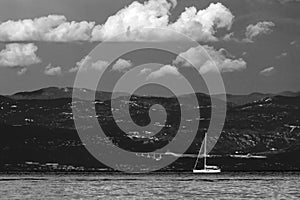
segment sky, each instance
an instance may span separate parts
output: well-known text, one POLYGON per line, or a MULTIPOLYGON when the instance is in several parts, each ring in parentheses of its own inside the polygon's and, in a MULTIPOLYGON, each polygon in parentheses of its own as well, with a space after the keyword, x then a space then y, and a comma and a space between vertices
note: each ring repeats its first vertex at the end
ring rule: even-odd
POLYGON ((11 94, 20 91, 29 91, 50 86, 68 87, 72 86, 78 70, 89 70, 100 71, 110 66, 106 73, 108 78, 104 83, 126 74, 139 65, 147 63, 161 63, 161 65, 139 67, 128 77, 132 80, 136 79, 153 80, 162 80, 176 85, 178 91, 184 94, 189 92, 182 79, 182 70, 188 69, 190 64, 185 59, 192 60, 200 74, 214 73, 213 62, 221 73, 227 93, 238 94, 246 94, 254 92, 275 93, 286 91, 300 91, 300 56, 300 0, 221 0, 217 1, 201 0, 149 0, 143 1, 121 0, 0 0, 0 95, 11 94), (94 60, 89 57, 89 52, 104 41, 115 38, 115 42, 149 41, 160 42, 178 42, 176 35, 161 31, 153 32, 147 31, 146 27, 169 29, 185 35, 197 41, 200 45, 182 50, 179 55, 173 55, 156 51, 142 51, 121 56, 113 63, 109 63, 104 59, 94 60), (126 33, 124 37, 114 37, 122 32, 126 33))

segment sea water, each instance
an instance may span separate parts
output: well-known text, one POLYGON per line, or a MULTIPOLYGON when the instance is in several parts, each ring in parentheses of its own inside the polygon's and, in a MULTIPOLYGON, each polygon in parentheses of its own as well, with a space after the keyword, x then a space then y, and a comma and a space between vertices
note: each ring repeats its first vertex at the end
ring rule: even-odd
POLYGON ((222 199, 300 199, 300 172, 287 172, 281 173, 267 172, 245 172, 233 173, 225 172, 217 175, 208 175, 188 173, 162 173, 140 174, 106 173, 91 173, 69 174, 63 173, 53 174, 49 173, 43 174, 4 174, 0 175, 0 198, 3 199, 123 199, 222 199))

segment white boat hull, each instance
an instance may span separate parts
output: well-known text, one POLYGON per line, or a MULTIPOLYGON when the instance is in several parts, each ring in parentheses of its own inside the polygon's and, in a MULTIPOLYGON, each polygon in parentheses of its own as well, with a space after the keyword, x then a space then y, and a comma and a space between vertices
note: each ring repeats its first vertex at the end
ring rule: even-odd
POLYGON ((198 170, 194 169, 193 172, 193 173, 206 174, 212 174, 221 173, 221 170, 219 169, 204 169, 198 170))

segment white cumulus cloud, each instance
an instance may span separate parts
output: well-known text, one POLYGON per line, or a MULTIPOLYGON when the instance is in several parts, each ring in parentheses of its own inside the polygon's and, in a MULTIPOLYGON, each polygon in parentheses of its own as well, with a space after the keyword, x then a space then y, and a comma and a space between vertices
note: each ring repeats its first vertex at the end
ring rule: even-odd
POLYGON ((148 80, 155 79, 162 77, 166 75, 174 75, 178 76, 181 74, 177 71, 179 70, 174 66, 168 65, 166 65, 157 70, 152 72, 148 75, 146 79, 148 80))
POLYGON ((132 63, 130 60, 118 59, 114 65, 113 64, 112 70, 114 71, 125 72, 134 65, 132 63))
POLYGON ((174 23, 171 23, 169 19, 172 4, 166 0, 149 0, 149 1, 142 3, 136 1, 121 10, 114 15, 108 18, 106 22, 102 25, 98 25, 93 29, 92 40, 99 41, 109 39, 121 33, 127 32, 125 38, 116 38, 120 40, 175 40, 174 35, 170 35, 170 32, 165 32, 162 30, 154 31, 150 29, 142 29, 145 28, 153 28, 170 29, 184 34, 196 40, 203 41, 213 41, 218 39, 214 35, 218 28, 225 28, 230 29, 234 17, 228 8, 227 8, 220 3, 212 3, 205 9, 197 11, 198 10, 194 7, 187 8, 174 23))
POLYGON ((151 68, 144 68, 140 71, 139 75, 142 75, 147 74, 153 71, 152 70, 151 68))
POLYGON ((187 8, 174 23, 171 23, 169 19, 170 13, 170 9, 172 8, 172 4, 166 0, 149 0, 148 2, 140 3, 136 1, 118 12, 114 15, 108 18, 104 24, 95 26, 92 35, 92 40, 101 41, 101 40, 110 39, 118 34, 126 32, 127 33, 125 38, 116 38, 120 40, 170 40, 177 39, 169 32, 165 32, 161 30, 154 31, 150 29, 142 29, 145 28, 153 28, 170 29, 184 34, 196 40, 203 41, 214 41, 218 39, 214 35, 217 28, 225 28, 230 29, 234 17, 228 8, 227 8, 220 3, 212 3, 205 9, 197 11, 198 10, 194 7, 187 8))
POLYGON ((245 32, 246 38, 244 40, 249 42, 253 42, 253 39, 258 36, 264 34, 269 34, 273 31, 272 28, 276 25, 272 22, 268 21, 262 21, 264 22, 259 22, 256 24, 255 25, 251 24, 246 27, 246 34, 245 32))
MULTIPOLYGON (((38 50, 38 47, 31 43, 27 44, 11 43, 10 44, 6 44, 6 45, 5 49, 1 50, 0 53, 0 66, 4 67, 8 67, 22 69, 28 66, 39 63, 41 62, 40 58, 36 55, 36 51, 38 50)), ((22 70, 20 71, 24 72, 20 74, 22 74, 26 71, 22 70)))
POLYGON ((45 40, 48 41, 57 41, 61 42, 74 41, 86 41, 90 40, 92 30, 95 24, 94 22, 88 22, 84 21, 80 22, 76 22, 72 21, 74 22, 65 22, 61 24, 57 27, 53 29, 46 34, 45 35, 45 40))
POLYGON ((89 56, 87 56, 83 58, 83 59, 76 63, 76 66, 70 69, 69 72, 76 72, 80 69, 81 70, 91 70, 89 69, 96 70, 100 70, 100 71, 105 69, 109 64, 107 61, 97 60, 99 61, 93 61, 91 57, 89 56))
POLYGON ((47 66, 46 67, 44 71, 45 74, 51 76, 62 75, 62 70, 60 66, 55 67, 50 64, 47 66))
POLYGON ((27 68, 20 68, 17 73, 17 74, 21 76, 21 75, 25 74, 28 70, 27 68))
POLYGON ((120 33, 126 33, 123 38, 117 38, 117 40, 125 40, 136 41, 145 40, 149 41, 158 40, 176 40, 175 34, 160 29, 170 29, 186 35, 198 41, 213 41, 217 40, 215 34, 218 29, 223 28, 230 29, 233 21, 234 17, 230 10, 220 3, 212 3, 206 8, 202 10, 197 10, 196 7, 189 7, 184 10, 175 22, 170 22, 171 11, 177 4, 177 0, 150 0, 142 3, 135 1, 108 18, 105 23, 96 25, 95 22, 82 21, 78 22, 74 21, 67 21, 66 17, 62 15, 50 15, 32 19, 10 20, 0 23, 0 41, 44 41, 61 42, 84 41, 102 41, 113 38, 120 33), (146 29, 144 28, 157 28, 161 30, 146 29))
MULTIPOLYGON (((169 20, 169 12, 172 6, 172 4, 166 0, 149 0, 148 2, 140 3, 135 1, 127 7, 123 8, 114 15, 109 17, 106 22, 102 25, 97 25, 94 29, 92 34, 93 36, 93 40, 104 40, 109 39, 121 33, 127 32, 127 38, 123 38, 123 40, 140 40, 145 38, 143 37, 149 37, 145 31, 141 28, 148 27, 152 27, 163 28, 168 26, 169 20)), ((148 33, 152 37, 156 36, 152 34, 148 33)))
POLYGON ((247 65, 245 61, 241 58, 235 59, 231 55, 230 58, 226 57, 226 53, 227 55, 228 53, 226 50, 222 48, 218 50, 216 50, 212 47, 205 45, 202 46, 198 45, 200 46, 190 48, 190 49, 185 52, 179 54, 179 55, 173 63, 175 65, 190 67, 191 65, 192 64, 188 62, 188 60, 192 62, 199 71, 199 72, 204 74, 205 73, 218 70, 221 72, 230 72, 243 70, 245 69, 247 65))
POLYGON ((169 25, 169 27, 176 31, 187 35, 192 38, 196 40, 203 41, 213 41, 218 39, 214 35, 217 28, 226 28, 229 30, 231 27, 234 17, 228 8, 227 8, 220 3, 211 4, 205 9, 197 11, 195 7, 186 8, 185 12, 182 13, 178 20, 174 23, 169 25))
POLYGON ((92 30, 95 24, 94 22, 88 22, 84 21, 80 22, 67 22, 66 16, 60 15, 50 15, 42 17, 33 19, 26 19, 15 21, 9 20, 0 24, 0 41, 54 41, 58 42, 77 41, 84 41, 90 39, 92 30))

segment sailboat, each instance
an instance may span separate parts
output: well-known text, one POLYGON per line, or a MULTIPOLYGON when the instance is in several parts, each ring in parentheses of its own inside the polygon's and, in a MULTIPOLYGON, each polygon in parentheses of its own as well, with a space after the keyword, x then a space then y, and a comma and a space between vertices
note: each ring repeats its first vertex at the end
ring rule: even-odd
POLYGON ((202 145, 198 155, 197 158, 193 171, 193 173, 197 173, 208 174, 220 173, 221 171, 221 169, 217 166, 211 166, 207 165, 207 158, 208 156, 206 151, 207 145, 207 135, 205 135, 204 142, 202 145), (204 148, 204 156, 203 154, 204 162, 203 169, 196 169, 197 167, 198 161, 201 154, 201 149, 204 148))

